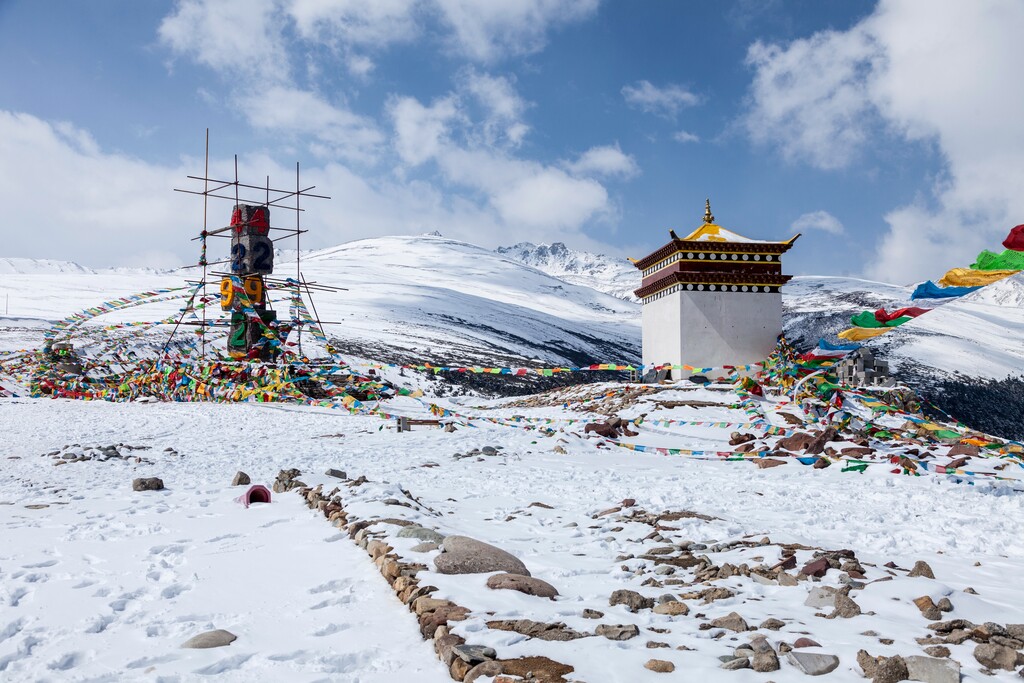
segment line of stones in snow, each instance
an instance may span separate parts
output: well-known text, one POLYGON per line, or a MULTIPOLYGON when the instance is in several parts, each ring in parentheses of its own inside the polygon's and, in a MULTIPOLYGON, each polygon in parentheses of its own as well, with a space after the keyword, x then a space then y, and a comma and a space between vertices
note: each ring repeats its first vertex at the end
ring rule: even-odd
MULTIPOLYGON (((888 576, 866 582, 865 570, 852 550, 826 550, 795 544, 773 544, 767 536, 759 540, 742 539, 710 544, 688 541, 652 548, 640 556, 620 555, 616 561, 642 560, 635 573, 642 576, 651 562, 660 578, 648 577, 642 585, 649 587, 709 585, 715 581, 742 575, 765 585, 798 586, 801 582, 821 580, 830 570, 840 570, 841 589, 828 586, 812 587, 804 604, 818 609, 831 609, 831 613, 819 612, 815 615, 827 619, 856 617, 863 612, 849 594, 874 582, 894 580, 902 570, 909 577, 935 578, 930 565, 920 560, 908 571, 891 562, 883 567, 888 576), (716 565, 706 554, 695 556, 696 552, 719 553, 742 547, 752 548, 779 545, 783 559, 771 566, 764 564, 751 567, 745 563, 716 565), (786 572, 797 568, 796 550, 813 550, 812 558, 795 575, 786 572), (679 568, 693 571, 690 581, 674 576, 679 568)), ((959 683, 961 666, 944 644, 959 644, 970 638, 979 643, 973 654, 989 674, 998 669, 1011 670, 1024 664, 1024 654, 1017 653, 1024 645, 1024 625, 973 624, 963 619, 930 624, 929 628, 945 635, 916 639, 929 656, 873 657, 863 649, 856 658, 866 677, 877 683, 893 683, 907 679, 932 683, 959 683)), ((840 659, 833 655, 797 652, 800 648, 821 646, 812 639, 800 637, 792 645, 781 640, 774 649, 764 635, 755 633, 748 644, 739 645, 732 653, 720 657, 722 669, 735 670, 750 668, 764 673, 780 669, 778 654, 786 654, 788 661, 807 675, 822 675, 837 669, 840 659)), ((628 589, 614 592, 609 604, 625 604, 630 611, 651 608, 658 614, 687 615, 690 609, 680 600, 702 599, 704 604, 737 595, 728 588, 712 586, 678 596, 664 595, 655 600, 628 589)), ((656 515, 636 506, 634 499, 624 499, 620 505, 591 515, 595 520, 613 515, 616 521, 640 523, 655 527, 642 541, 669 542, 660 532, 675 530, 665 523, 684 519, 714 520, 718 518, 690 511, 667 511, 656 515)), ((714 637, 721 638, 728 632, 755 631, 739 613, 733 613, 698 625, 700 630, 723 629, 714 637)), ((928 595, 912 600, 926 619, 935 620, 955 608, 947 597, 935 604, 928 595)), ((776 631, 786 624, 773 618, 765 620, 758 628, 776 631)), ((879 637, 880 642, 891 645, 893 640, 879 637)), ((634 569, 623 564, 623 571, 634 569)), ((861 634, 877 636, 873 631, 861 634)))
MULTIPOLYGON (((509 589, 544 598, 551 598, 558 593, 552 586, 532 576, 517 558, 495 547, 467 537, 445 536, 407 520, 392 518, 357 520, 344 508, 339 485, 324 494, 322 484, 312 489, 297 478, 302 474, 296 469, 280 470, 273 487, 275 492, 295 491, 305 499, 309 508, 319 510, 334 527, 346 531, 356 544, 365 550, 402 603, 415 613, 424 639, 433 641, 436 652, 454 680, 472 683, 483 677, 494 677, 494 683, 512 683, 529 680, 538 683, 568 683, 564 676, 574 671, 573 667, 542 656, 498 660, 494 649, 468 643, 461 637, 449 632, 449 622, 464 621, 470 613, 469 609, 449 601, 431 598, 438 588, 420 584, 416 575, 428 567, 420 563, 404 562, 385 541, 379 539, 385 532, 370 529, 379 524, 402 527, 397 535, 425 539, 424 544, 435 550, 442 541, 446 550, 435 561, 438 572, 453 574, 505 571, 489 578, 488 586, 494 589, 509 589)), ((328 469, 327 474, 342 480, 344 487, 355 488, 368 482, 367 478, 350 479, 344 472, 328 469)), ((410 507, 415 506, 396 499, 389 504, 410 507)), ((411 494, 405 492, 411 501, 416 501, 411 494)))
MULTIPOLYGON (((123 461, 132 464, 154 464, 151 459, 130 454, 132 451, 151 450, 151 446, 135 446, 121 443, 104 446, 83 446, 79 444, 64 445, 61 449, 43 454, 39 457, 51 457, 54 461, 54 467, 75 462, 98 461, 103 462, 113 460, 123 461)), ((174 456, 180 455, 172 448, 166 448, 164 454, 174 456)))

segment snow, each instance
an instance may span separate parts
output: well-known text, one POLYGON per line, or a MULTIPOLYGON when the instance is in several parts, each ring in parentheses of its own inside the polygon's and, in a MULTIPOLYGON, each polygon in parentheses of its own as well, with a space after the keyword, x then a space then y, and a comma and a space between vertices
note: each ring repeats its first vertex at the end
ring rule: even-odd
MULTIPOLYGON (((658 681, 642 664, 656 656, 698 676, 719 677, 718 658, 746 640, 746 635, 699 630, 698 611, 710 620, 736 610, 753 626, 771 616, 787 622, 780 632, 761 631, 777 642, 808 634, 842 661, 835 680, 856 679, 855 652, 862 647, 874 654, 919 653, 915 638, 929 633, 911 600, 924 593, 952 599, 955 617, 1003 623, 1024 623, 1024 589, 1006 578, 1024 570, 1024 545, 1018 532, 1024 497, 996 484, 968 486, 938 476, 896 477, 883 464, 859 475, 790 464, 767 471, 742 463, 637 453, 577 437, 580 427, 557 427, 555 436, 480 421, 451 433, 425 427, 399 434, 375 418, 300 406, 124 403, 6 400, 0 409, 6 477, 0 483, 0 574, 0 667, 6 680, 198 680, 215 674, 222 680, 449 681, 407 609, 399 604, 366 555, 292 493, 275 494, 272 504, 244 507, 233 501, 245 488, 227 485, 238 468, 268 486, 280 468, 297 467, 308 485, 341 483, 322 474, 330 466, 370 480, 360 488, 341 487, 345 506, 355 518, 402 517, 449 534, 469 535, 510 551, 561 594, 554 602, 485 587, 487 575, 446 576, 428 570, 419 576, 443 597, 472 609, 471 617, 452 628, 471 643, 496 647, 501 658, 542 654, 575 667, 579 681, 658 681), (715 582, 738 595, 708 604, 690 599, 691 617, 669 617, 608 606, 610 592, 624 587, 652 597, 694 590, 684 586, 644 588, 636 571, 644 561, 615 559, 686 540, 706 544, 715 563, 775 563, 782 543, 855 550, 870 580, 887 577, 886 561, 908 569, 917 559, 929 562, 939 581, 897 577, 852 593, 865 615, 827 621, 803 604, 809 586, 765 586, 739 576, 715 582), (637 624, 642 636, 622 643, 594 637, 559 644, 487 628, 485 621, 522 618, 564 624, 590 634, 598 623, 637 624), (130 453, 146 460, 75 462, 57 466, 44 454, 67 446, 119 443, 151 447, 130 453), (666 525, 663 540, 643 540, 652 528, 616 514, 593 516, 629 497, 646 511, 689 510, 711 518, 684 518, 666 525), (184 650, 178 646, 194 634, 223 627, 240 638, 226 649, 184 650), (131 479, 158 475, 168 486, 163 492, 132 492, 131 479), (772 545, 715 550, 715 544, 765 537, 772 545), (498 456, 452 457, 488 445, 500 447, 498 456), (406 500, 403 489, 417 498, 410 508, 386 504, 387 498, 406 500), (606 613, 600 621, 581 618, 586 607, 606 613), (670 648, 650 651, 647 641, 669 642, 670 648)), ((723 449, 730 429, 682 425, 641 431, 640 442, 723 449)), ((502 408, 497 401, 476 407, 483 414, 562 420, 595 415, 558 407, 502 408)), ((411 553, 414 540, 395 538, 396 527, 377 525, 400 556, 430 565, 432 554, 411 553)), ((968 680, 984 680, 966 645, 951 647, 968 680)), ((426 412, 414 399, 398 399, 388 409, 416 416, 426 412)), ((798 681, 804 676, 785 663, 771 680, 798 681)), ((715 407, 703 419, 748 419, 715 407)), ((830 572, 820 584, 838 586, 838 572, 830 572)), ((682 417, 677 408, 647 417, 682 417)), ((702 399, 720 393, 694 389, 702 399)), ((801 564, 811 551, 797 551, 801 564)))
POLYGON ((560 242, 536 245, 529 242, 522 242, 509 247, 499 247, 495 251, 505 257, 533 267, 552 276, 570 283, 589 287, 622 299, 638 302, 633 292, 640 286, 640 272, 626 259, 570 249, 560 242))

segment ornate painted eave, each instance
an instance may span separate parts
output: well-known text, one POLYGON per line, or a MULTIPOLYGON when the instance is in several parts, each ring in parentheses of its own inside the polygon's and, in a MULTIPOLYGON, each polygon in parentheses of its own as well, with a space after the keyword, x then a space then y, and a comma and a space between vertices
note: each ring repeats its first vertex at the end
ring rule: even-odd
POLYGON ((681 272, 675 271, 633 292, 641 301, 678 284, 688 291, 704 291, 713 292, 718 291, 744 293, 761 293, 776 292, 793 277, 789 275, 773 274, 709 272, 705 273, 681 272))

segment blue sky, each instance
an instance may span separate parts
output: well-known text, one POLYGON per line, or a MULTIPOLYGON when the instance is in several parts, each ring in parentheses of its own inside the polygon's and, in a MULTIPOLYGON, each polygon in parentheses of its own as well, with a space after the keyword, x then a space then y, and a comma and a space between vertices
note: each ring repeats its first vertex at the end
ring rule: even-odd
POLYGON ((70 259, 92 266, 194 263, 192 236, 201 221, 201 203, 171 191, 202 170, 203 134, 210 127, 212 166, 223 175, 237 152, 244 177, 291 185, 295 160, 302 162, 305 178, 334 199, 315 205, 304 219, 311 232, 303 246, 327 246, 358 237, 434 231, 491 247, 521 241, 555 241, 621 256, 641 256, 666 241, 668 228, 686 231, 698 225, 708 196, 720 224, 752 237, 781 240, 800 230, 804 236, 786 258, 789 272, 863 276, 901 282, 940 276, 946 267, 969 264, 981 247, 995 250, 1009 228, 1024 220, 1024 96, 1016 70, 1023 61, 1024 5, 1017 0, 758 1, 704 2, 593 0, 220 0, 60 2, 5 0, 0 9, 0 200, 5 208, 5 256, 70 259))

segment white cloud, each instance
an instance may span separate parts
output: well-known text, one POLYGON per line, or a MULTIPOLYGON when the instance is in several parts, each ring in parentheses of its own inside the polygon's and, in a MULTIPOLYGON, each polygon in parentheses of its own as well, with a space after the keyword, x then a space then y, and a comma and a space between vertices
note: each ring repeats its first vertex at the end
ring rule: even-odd
POLYGON ((286 10, 295 23, 298 32, 305 40, 336 45, 358 46, 375 49, 415 39, 421 33, 417 17, 422 0, 296 0, 289 0, 286 10))
POLYGON ((669 84, 659 88, 646 80, 642 80, 633 85, 627 85, 622 88, 621 93, 628 104, 645 112, 672 119, 676 117, 682 108, 697 105, 702 100, 699 96, 676 84, 669 84))
POLYGON ((478 62, 491 63, 503 57, 527 55, 540 51, 546 44, 548 30, 590 17, 598 8, 600 0, 433 0, 443 21, 452 32, 449 42, 454 51, 478 62))
POLYGON ((611 145, 594 147, 586 151, 577 160, 564 164, 565 168, 575 175, 596 175, 632 177, 638 173, 639 169, 634 158, 630 155, 623 153, 618 145, 611 145))
POLYGON ((792 225, 792 229, 797 231, 812 230, 817 230, 836 235, 844 234, 845 230, 843 225, 836 217, 825 211, 821 210, 803 214, 794 221, 792 225))
POLYGON ((461 75, 461 87, 479 103, 487 113, 481 127, 484 143, 494 146, 506 145, 517 148, 531 128, 521 120, 529 105, 516 91, 512 77, 494 76, 469 69, 461 75))
POLYGON ((673 134, 672 138, 676 141, 684 144, 694 142, 700 142, 700 137, 687 131, 680 130, 673 134))
POLYGON ((410 166, 417 166, 437 157, 447 140, 450 125, 459 117, 456 98, 450 96, 438 100, 428 107, 411 97, 392 98, 388 109, 395 133, 394 142, 395 148, 401 159, 410 166))
POLYGON ((238 108, 245 112, 250 123, 254 128, 310 137, 319 141, 318 149, 331 155, 368 162, 374 158, 376 148, 385 139, 373 120, 352 113, 347 108, 332 105, 316 93, 282 85, 255 90, 237 91, 235 98, 238 108))
POLYGON ((179 0, 175 11, 163 19, 158 30, 161 40, 177 54, 191 57, 197 62, 222 73, 229 73, 246 80, 281 82, 289 77, 289 65, 281 34, 281 23, 278 19, 276 0, 179 0))
POLYGON ((782 153, 822 168, 839 168, 849 164, 879 135, 937 145, 946 168, 930 194, 885 215, 889 231, 882 239, 867 275, 903 281, 939 277, 948 266, 969 265, 982 247, 997 250, 1004 235, 1024 217, 1024 117, 1024 89, 1010 85, 1019 81, 1018 65, 1024 62, 1024 4, 1013 0, 979 0, 969 3, 949 1, 922 3, 915 0, 882 0, 871 15, 846 32, 825 32, 781 46, 754 45, 748 55, 755 70, 747 127, 753 139, 778 145, 782 153))

